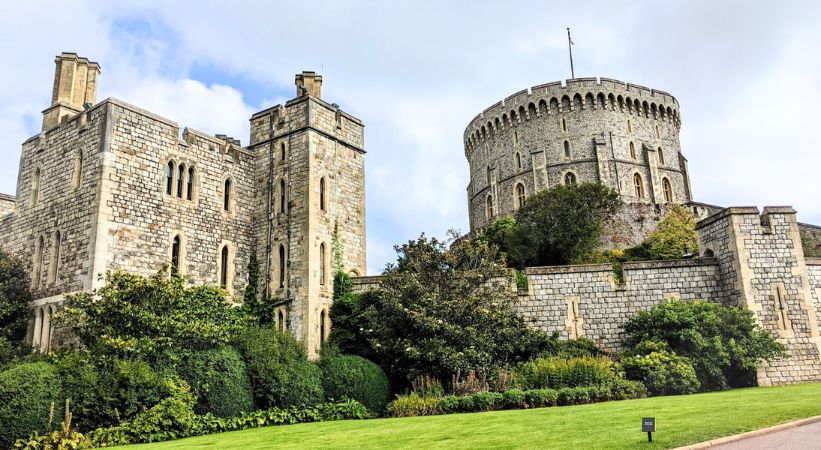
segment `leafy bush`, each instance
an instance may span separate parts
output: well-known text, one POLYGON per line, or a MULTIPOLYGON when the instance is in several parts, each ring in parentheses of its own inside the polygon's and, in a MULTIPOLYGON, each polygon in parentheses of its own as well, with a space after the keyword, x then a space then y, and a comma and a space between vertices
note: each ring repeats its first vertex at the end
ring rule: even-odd
POLYGON ((373 413, 381 414, 389 400, 389 386, 387 377, 382 369, 375 364, 359 356, 335 356, 327 357, 323 356, 320 365, 322 373, 322 384, 326 398, 330 400, 341 400, 345 398, 356 400, 364 405, 373 413))
POLYGON ((658 350, 645 355, 638 355, 624 358, 621 363, 627 379, 642 381, 646 388, 651 395, 664 395, 689 394, 699 391, 700 385, 694 369, 689 359, 679 356, 672 352, 665 350, 658 350))
POLYGON ((96 359, 87 352, 68 351, 58 354, 54 361, 65 392, 74 405, 76 426, 83 431, 116 424, 123 420, 130 420, 143 410, 157 404, 170 394, 165 375, 154 371, 147 362, 136 360, 116 360, 96 359))
POLYGON ((51 364, 40 362, 19 365, 8 370, 0 373, 0 448, 10 448, 17 438, 24 437, 35 431, 46 432, 49 422, 49 411, 53 404, 60 405, 63 401, 59 378, 55 369, 51 364))
POLYGON ((759 362, 785 356, 785 349, 771 334, 756 323, 752 311, 735 307, 727 307, 714 302, 700 301, 683 302, 673 301, 657 305, 650 310, 640 312, 625 324, 626 338, 624 342, 628 357, 645 341, 663 342, 673 353, 690 359, 703 390, 712 390, 753 385, 755 381, 755 370, 759 362))
POLYGON ((555 348, 555 355, 564 358, 577 358, 601 356, 605 354, 597 345, 593 340, 587 338, 583 338, 564 340, 560 340, 556 337, 557 342, 555 348))
MULTIPOLYGON (((27 269, 24 263, 0 248, 0 341, 6 341, 10 347, 19 347, 25 338, 30 314, 29 304, 31 297, 29 290, 30 282, 27 269)), ((4 363, 0 358, 0 364, 4 363)))
POLYGON ((65 404, 64 418, 60 425, 59 429, 53 431, 42 435, 36 431, 31 434, 27 439, 19 439, 14 443, 14 448, 26 450, 38 450, 42 449, 49 450, 53 449, 58 450, 65 450, 91 447, 91 443, 84 435, 72 427, 72 414, 70 410, 68 399, 65 404))
POLYGON ((239 354, 233 347, 225 347, 194 352, 182 360, 178 367, 178 374, 191 385, 192 392, 198 400, 194 409, 199 414, 210 412, 219 417, 229 417, 238 416, 243 412, 249 412, 254 410, 253 396, 247 371, 244 362, 239 354))
POLYGON ((440 405, 441 397, 423 397, 414 392, 407 395, 400 396, 388 405, 388 414, 393 417, 406 417, 435 415, 443 413, 440 405))
POLYGON ((524 396, 523 403, 525 408, 536 408, 553 406, 557 406, 558 396, 558 391, 551 389, 535 389, 523 391, 524 396))
POLYGON ((237 339, 237 347, 246 362, 256 403, 261 408, 315 405, 322 402, 324 398, 321 379, 321 372, 317 366, 307 361, 307 353, 304 346, 291 335, 268 327, 250 327, 237 339))
POLYGON ((238 417, 219 418, 211 414, 197 415, 192 413, 194 398, 183 389, 170 399, 148 411, 133 422, 126 422, 117 427, 101 428, 89 433, 89 437, 95 446, 109 446, 153 442, 202 435, 270 426, 322 421, 339 420, 364 419, 371 416, 364 406, 353 400, 336 403, 325 403, 310 407, 301 408, 293 407, 285 409, 275 408, 245 413, 238 417))
POLYGON ((244 309, 232 307, 223 290, 215 287, 205 286, 187 287, 184 281, 177 276, 169 277, 163 271, 149 278, 122 272, 111 272, 106 275, 106 284, 95 292, 83 292, 66 295, 66 309, 57 317, 86 348, 92 349, 97 354, 152 361, 172 358, 182 350, 196 350, 223 346, 251 321, 244 309))
POLYGON ((612 361, 605 357, 583 357, 566 359, 559 357, 545 357, 535 359, 518 366, 514 372, 514 384, 522 388, 528 389, 551 388, 556 389, 566 387, 586 386, 603 384, 615 378, 612 361))

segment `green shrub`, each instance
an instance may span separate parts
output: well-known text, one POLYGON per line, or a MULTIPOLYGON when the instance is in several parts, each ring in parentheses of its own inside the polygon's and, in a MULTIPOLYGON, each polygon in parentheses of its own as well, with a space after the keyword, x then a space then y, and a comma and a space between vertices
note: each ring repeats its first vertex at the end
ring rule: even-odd
POLYGON ((514 372, 514 384, 524 389, 552 388, 557 389, 565 387, 588 386, 606 383, 615 377, 611 359, 604 357, 580 357, 567 359, 560 357, 543 357, 521 364, 514 372))
POLYGON ((658 350, 645 355, 639 355, 623 358, 622 367, 628 379, 640 381, 644 384, 651 395, 666 395, 689 394, 697 392, 700 387, 700 383, 689 359, 677 355, 673 352, 662 350, 658 350))
POLYGON ((49 412, 53 402, 59 408, 63 401, 59 378, 55 369, 50 363, 38 362, 39 363, 22 364, 0 373, 0 448, 9 448, 17 438, 23 438, 36 431, 46 432, 49 421, 49 412))
POLYGON ((182 360, 178 366, 178 373, 191 387, 192 392, 198 400, 195 406, 195 411, 199 414, 210 412, 219 417, 229 417, 238 416, 243 412, 249 412, 254 410, 253 396, 247 371, 244 362, 238 352, 233 347, 225 347, 218 349, 204 350, 192 353, 182 360))
POLYGON ((689 359, 704 390, 711 390, 754 385, 756 367, 762 361, 783 357, 786 353, 783 345, 777 342, 771 333, 757 324, 752 311, 736 307, 729 307, 706 301, 671 301, 654 306, 651 310, 640 312, 623 326, 627 336, 624 342, 628 356, 645 353, 639 346, 648 341, 661 342, 678 355, 689 359))
POLYGON ((346 356, 333 356, 321 359, 320 366, 322 373, 322 384, 326 398, 330 400, 340 400, 346 398, 357 400, 368 408, 372 413, 381 414, 384 410, 389 398, 389 391, 388 378, 380 367, 364 358, 357 356, 346 356))
POLYGON ((502 393, 502 403, 505 409, 515 409, 524 407, 526 403, 525 398, 526 400, 525 392, 521 390, 517 389, 512 389, 502 393))
POLYGON ((524 399, 525 407, 534 408, 548 407, 557 405, 558 397, 558 392, 553 389, 536 389, 524 391, 524 399))
POLYGON ((307 361, 307 354, 304 346, 291 335, 270 328, 250 327, 237 339, 237 347, 244 359, 250 376, 252 389, 257 406, 261 408, 300 406, 308 406, 321 403, 324 397, 320 369, 315 365, 307 361))
POLYGON ((433 415, 441 414, 443 412, 440 404, 442 399, 437 397, 422 397, 412 391, 410 394, 400 396, 389 404, 387 408, 388 414, 393 417, 407 417, 433 415))
POLYGON ((609 389, 610 396, 609 397, 610 400, 620 400, 642 398, 647 397, 647 390, 643 383, 636 381, 620 379, 614 379, 607 383, 606 387, 609 389))
POLYGON ((497 406, 501 407, 503 398, 503 394, 495 392, 480 392, 470 395, 473 399, 473 409, 479 411, 488 411, 496 409, 497 406))

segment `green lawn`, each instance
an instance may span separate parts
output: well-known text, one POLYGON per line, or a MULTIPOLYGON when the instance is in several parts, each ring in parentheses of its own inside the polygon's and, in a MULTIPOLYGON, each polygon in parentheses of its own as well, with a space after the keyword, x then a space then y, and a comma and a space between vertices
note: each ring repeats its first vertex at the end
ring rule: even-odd
POLYGON ((234 448, 245 450, 279 448, 353 448, 357 449, 402 448, 565 448, 576 449, 609 448, 617 449, 670 448, 748 431, 821 414, 821 383, 780 387, 754 388, 686 396, 662 397, 565 407, 410 418, 314 423, 254 429, 130 447, 136 450, 140 447, 153 449, 234 448), (652 444, 647 443, 646 435, 639 431, 642 416, 656 416, 657 430, 652 444))

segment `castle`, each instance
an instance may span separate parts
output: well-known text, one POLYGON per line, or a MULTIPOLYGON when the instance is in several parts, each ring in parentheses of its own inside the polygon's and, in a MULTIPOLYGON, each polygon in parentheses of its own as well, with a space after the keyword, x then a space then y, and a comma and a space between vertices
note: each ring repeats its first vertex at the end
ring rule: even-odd
POLYGON ((305 341, 312 356, 329 333, 334 269, 362 276, 366 271, 363 122, 321 99, 322 77, 310 71, 296 75, 296 98, 251 115, 249 145, 224 135, 210 136, 113 98, 95 103, 100 65, 71 53, 57 55, 51 106, 44 111, 42 132, 23 142, 16 197, 0 196, 0 232, 3 247, 27 262, 31 275, 34 312, 29 334, 35 347, 45 351, 52 345, 51 318, 60 307, 65 293, 100 288, 104 272, 117 269, 148 276, 166 268, 193 281, 221 286, 239 302, 247 283, 249 258, 255 253, 260 260, 260 292, 275 302, 274 323, 305 341))
MULTIPOLYGON (((100 65, 69 52, 57 57, 51 106, 44 111, 42 132, 24 142, 15 197, 0 194, 0 235, 3 247, 22 258, 30 269, 34 299, 29 334, 35 347, 45 352, 53 345, 51 317, 60 308, 64 293, 100 288, 102 272, 119 269, 147 276, 165 269, 185 276, 193 282, 220 285, 238 302, 247 283, 250 255, 257 254, 262 264, 259 290, 275 303, 274 324, 304 340, 312 357, 329 334, 334 271, 342 270, 354 276, 354 289, 361 292, 379 285, 379 277, 366 277, 363 123, 321 99, 322 77, 310 71, 296 75, 296 98, 251 115, 249 145, 224 135, 210 136, 112 98, 95 104, 100 65)), ((517 310, 532 325, 568 338, 589 337, 608 350, 619 349, 622 324, 636 313, 673 298, 705 299, 753 310, 757 321, 787 347, 789 358, 763 364, 758 371, 759 385, 821 380, 821 227, 798 223, 792 207, 724 208, 693 202, 687 164, 679 146, 680 110, 677 100, 667 93, 608 79, 583 78, 541 85, 515 94, 481 112, 468 126, 463 139, 471 176, 467 190, 471 232, 478 233, 499 216, 512 214, 532 193, 563 183, 600 182, 618 191, 625 203, 602 245, 620 248, 641 241, 673 202, 686 205, 696 216, 700 255, 692 259, 624 263, 623 281, 617 281, 609 264, 527 268, 528 288, 518 290, 517 310)))

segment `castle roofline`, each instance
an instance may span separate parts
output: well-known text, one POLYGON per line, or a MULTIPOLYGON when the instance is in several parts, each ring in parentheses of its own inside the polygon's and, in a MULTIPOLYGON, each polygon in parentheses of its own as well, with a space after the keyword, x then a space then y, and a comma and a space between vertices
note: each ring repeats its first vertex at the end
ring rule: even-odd
POLYGON ((16 197, 13 195, 2 193, 0 193, 0 200, 7 201, 16 201, 16 197))

